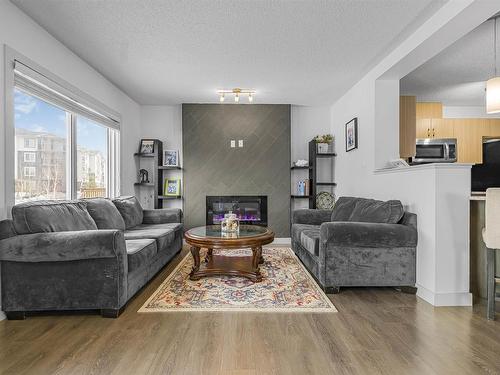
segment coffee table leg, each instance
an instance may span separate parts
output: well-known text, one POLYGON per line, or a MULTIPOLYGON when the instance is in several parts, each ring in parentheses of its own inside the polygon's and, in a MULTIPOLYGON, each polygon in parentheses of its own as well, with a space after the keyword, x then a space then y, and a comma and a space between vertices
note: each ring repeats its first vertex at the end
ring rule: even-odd
POLYGON ((213 249, 209 248, 208 247, 205 259, 205 263, 207 263, 211 260, 213 252, 213 249))
POLYGON ((260 253, 259 264, 263 264, 264 263, 264 259, 262 253, 262 247, 260 247, 260 253))
POLYGON ((260 282, 262 279, 262 275, 260 274, 259 263, 260 265, 260 260, 262 256, 262 248, 260 247, 254 247, 256 248, 252 248, 253 257, 252 258, 252 270, 255 274, 256 280, 255 278, 254 282, 260 282))
POLYGON ((191 249, 191 253, 193 257, 194 263, 192 270, 190 274, 190 279, 193 280, 198 280, 201 278, 198 276, 196 276, 196 274, 199 270, 200 266, 200 248, 198 247, 192 246, 191 249))

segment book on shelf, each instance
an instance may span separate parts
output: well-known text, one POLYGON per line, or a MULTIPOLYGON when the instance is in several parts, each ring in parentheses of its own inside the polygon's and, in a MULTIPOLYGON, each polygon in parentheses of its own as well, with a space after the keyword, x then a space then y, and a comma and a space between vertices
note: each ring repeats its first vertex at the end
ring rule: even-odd
POLYGON ((297 195, 301 195, 306 196, 310 195, 310 180, 308 179, 304 180, 301 180, 297 182, 297 195))

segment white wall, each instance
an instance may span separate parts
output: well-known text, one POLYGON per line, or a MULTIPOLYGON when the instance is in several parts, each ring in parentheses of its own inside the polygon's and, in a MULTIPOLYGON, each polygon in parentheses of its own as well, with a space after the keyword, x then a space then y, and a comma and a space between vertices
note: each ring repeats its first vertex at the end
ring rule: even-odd
POLYGON ((500 113, 494 114, 486 114, 486 106, 443 106, 443 117, 446 118, 500 118, 500 113))
MULTIPOLYGON (((132 100, 86 63, 55 39, 37 24, 7 0, 0 0, 0 85, 2 89, 0 95, 0 137, 2 141, 2 151, 4 150, 5 134, 5 101, 3 89, 5 85, 4 56, 4 45, 8 46, 87 94, 120 114, 122 119, 121 144, 121 194, 134 194, 133 183, 136 178, 136 173, 133 154, 137 149, 140 136, 140 106, 132 100)), ((0 152, 0 214, 0 218, 6 217, 9 209, 6 203, 5 189, 6 183, 14 183, 5 181, 5 157, 4 152, 0 152)))
MULTIPOLYGON (((174 106, 141 106, 141 138, 154 138, 163 141, 163 150, 179 150, 180 165, 183 166, 182 141, 182 105, 176 105, 174 106)), ((147 190, 149 188, 139 188, 136 193, 144 207, 152 208, 153 204, 151 192, 147 190)), ((164 200, 163 207, 168 208, 183 208, 183 200, 164 200)), ((182 171, 170 170, 164 173, 165 178, 182 178, 182 171)), ((149 160, 143 158, 141 166, 148 170, 148 164, 149 160)), ((183 188, 181 182, 181 190, 183 188)))
POLYGON ((399 46, 390 53, 332 106, 332 131, 336 136, 343 134, 345 123, 354 117, 358 117, 359 149, 346 153, 344 147, 339 147, 335 174, 338 184, 337 191, 339 195, 351 195, 384 199, 400 199, 408 210, 415 212, 419 218, 419 244, 417 250, 417 282, 420 297, 435 305, 469 305, 471 301, 468 284, 470 166, 455 165, 438 168, 412 168, 406 171, 376 172, 386 161, 398 157, 399 105, 399 79, 471 30, 497 11, 498 4, 471 0, 458 2, 448 2, 399 46))
MULTIPOLYGON (((301 159, 308 160, 309 156, 308 143, 317 135, 321 135, 331 133, 330 126, 331 118, 330 114, 331 110, 330 106, 305 106, 291 105, 291 162, 301 159)), ((331 181, 331 176, 335 173, 330 164, 331 158, 318 159, 318 178, 323 181, 331 181)), ((295 194, 297 187, 297 182, 308 178, 308 170, 295 170, 291 172, 291 193, 295 194)), ((308 208, 308 199, 294 199, 292 202, 292 209, 308 208)), ((337 147, 336 143, 342 138, 334 139, 334 148, 337 147)))

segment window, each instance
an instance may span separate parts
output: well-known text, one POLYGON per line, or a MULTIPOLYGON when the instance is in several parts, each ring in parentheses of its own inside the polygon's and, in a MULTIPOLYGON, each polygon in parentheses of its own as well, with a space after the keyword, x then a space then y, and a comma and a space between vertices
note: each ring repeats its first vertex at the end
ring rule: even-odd
POLYGON ((36 168, 34 167, 24 167, 24 177, 35 177, 36 175, 36 168))
POLYGON ((32 163, 36 162, 36 153, 32 152, 25 152, 24 155, 24 162, 27 163, 32 163))
POLYGON ((108 149, 108 133, 107 128, 99 124, 81 116, 77 116, 76 123, 77 163, 77 198, 101 197, 106 196, 107 187, 108 149))
POLYGON ((60 107, 31 94, 23 89, 14 88, 15 151, 15 203, 43 199, 66 199, 116 196, 117 192, 119 132, 98 122, 60 107))
MULTIPOLYGON (((25 138, 24 141, 24 148, 35 149, 36 147, 36 139, 32 138, 25 138)), ((18 108, 22 108, 22 105, 21 107, 18 108)))
POLYGON ((76 88, 61 80, 32 62, 25 61, 22 56, 13 57, 13 92, 15 141, 6 148, 15 154, 15 186, 14 197, 15 203, 32 200, 45 199, 67 199, 101 197, 113 197, 119 195, 120 116, 76 88))
POLYGON ((29 200, 46 199, 64 199, 68 197, 68 193, 66 181, 68 165, 67 161, 66 144, 68 140, 68 130, 66 122, 66 112, 57 107, 35 97, 16 89, 14 96, 15 142, 15 201, 18 203, 29 200), (35 166, 25 166, 35 162, 36 152, 24 152, 25 149, 36 149, 37 139, 39 146, 38 152, 41 156, 41 162, 35 166))

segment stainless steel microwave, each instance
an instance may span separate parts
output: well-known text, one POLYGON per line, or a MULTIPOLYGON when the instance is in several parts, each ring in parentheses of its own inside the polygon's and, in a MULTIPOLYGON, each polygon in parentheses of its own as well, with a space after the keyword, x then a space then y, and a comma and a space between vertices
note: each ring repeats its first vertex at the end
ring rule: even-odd
POLYGON ((457 140, 453 138, 440 139, 428 138, 417 139, 416 144, 416 154, 412 161, 412 164, 435 163, 452 163, 457 161, 457 140))

